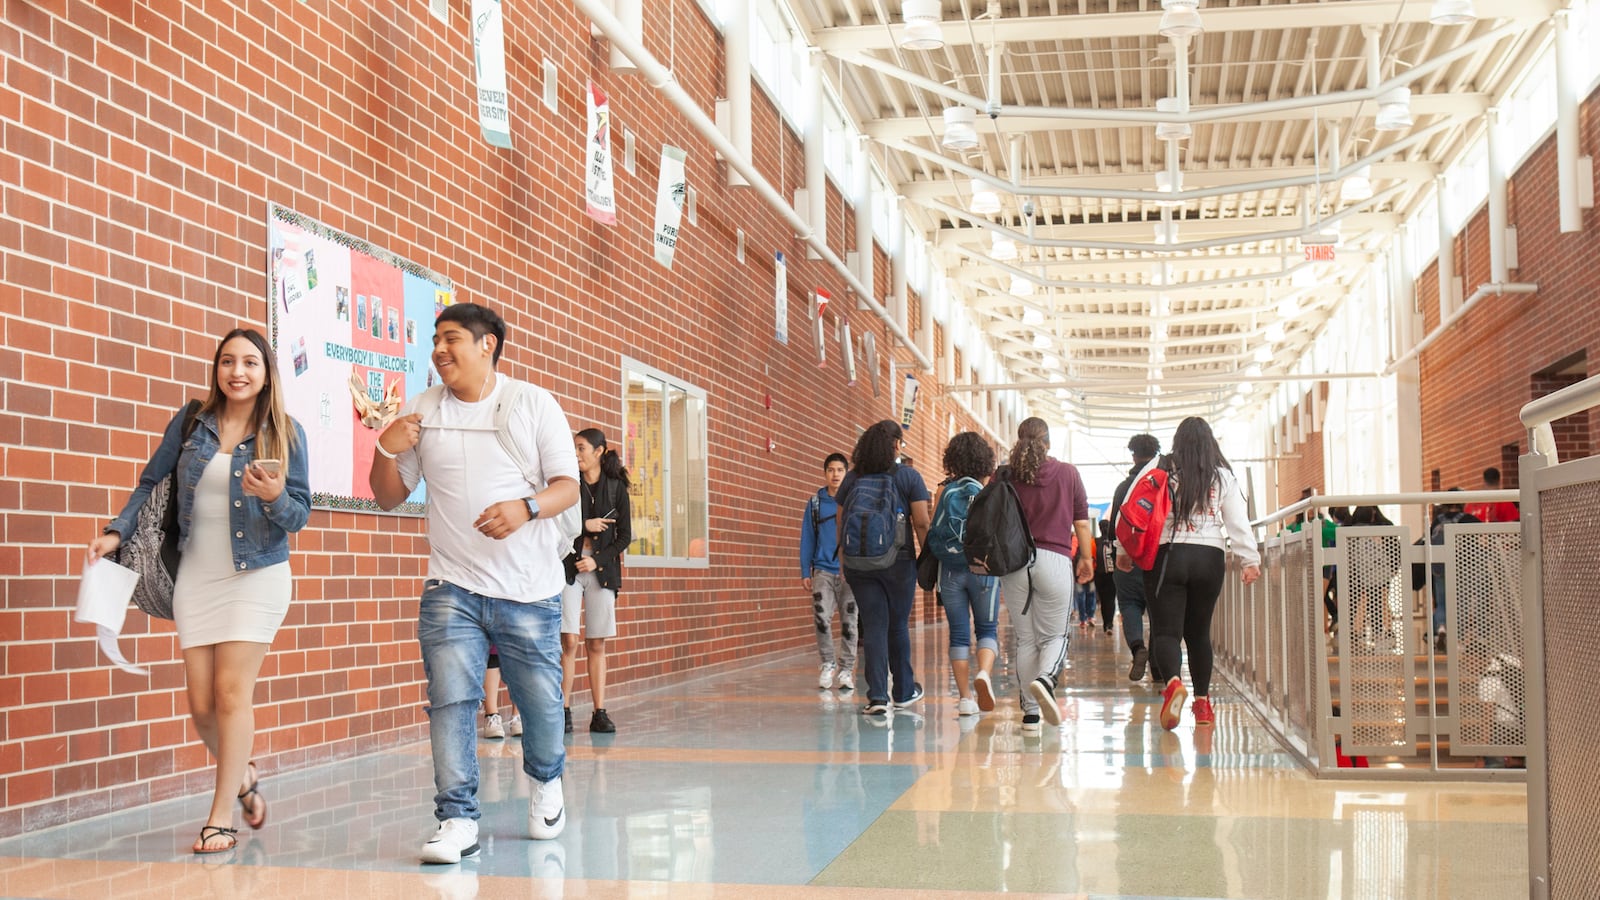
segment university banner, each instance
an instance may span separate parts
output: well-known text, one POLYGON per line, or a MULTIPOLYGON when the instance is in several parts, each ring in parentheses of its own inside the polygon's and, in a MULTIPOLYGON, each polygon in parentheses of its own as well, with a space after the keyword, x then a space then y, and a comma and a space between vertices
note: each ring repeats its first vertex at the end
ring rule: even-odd
POLYGON ((501 0, 472 0, 472 27, 477 78, 479 117, 485 139, 489 144, 504 148, 511 147, 502 10, 501 0))
POLYGON ((586 193, 586 211, 594 220, 607 225, 616 225, 616 212, 612 158, 610 142, 608 97, 591 81, 587 92, 588 102, 586 193))
MULTIPOLYGON (((432 323, 441 309, 453 302, 453 283, 419 266, 285 208, 268 205, 268 243, 269 337, 275 348, 286 409, 305 429, 311 461, 310 482, 315 507, 377 510, 367 479, 377 436, 408 399, 436 382, 431 363, 432 323)), ((420 514, 425 491, 420 485, 400 511, 420 514)))
POLYGON ((902 397, 901 419, 900 423, 905 430, 911 428, 919 386, 919 382, 913 374, 906 373, 902 397))
POLYGON ((850 325, 848 321, 840 320, 840 350, 848 385, 853 386, 857 383, 856 363, 850 325))
POLYGON ((670 146, 664 146, 661 160, 653 239, 656 260, 665 267, 670 268, 679 234, 679 226, 687 194, 685 175, 686 151, 670 146))

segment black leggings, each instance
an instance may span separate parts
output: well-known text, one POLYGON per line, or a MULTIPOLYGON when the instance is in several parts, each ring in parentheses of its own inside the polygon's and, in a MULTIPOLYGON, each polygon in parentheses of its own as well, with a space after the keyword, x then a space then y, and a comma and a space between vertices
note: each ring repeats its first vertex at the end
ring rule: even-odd
POLYGON ((1151 571, 1145 573, 1147 600, 1152 632, 1151 649, 1155 670, 1168 678, 1181 673, 1182 653, 1180 640, 1187 646, 1193 691, 1196 696, 1208 696, 1213 666, 1213 653, 1210 635, 1211 622, 1226 570, 1224 550, 1210 546, 1178 543, 1163 545, 1151 571))

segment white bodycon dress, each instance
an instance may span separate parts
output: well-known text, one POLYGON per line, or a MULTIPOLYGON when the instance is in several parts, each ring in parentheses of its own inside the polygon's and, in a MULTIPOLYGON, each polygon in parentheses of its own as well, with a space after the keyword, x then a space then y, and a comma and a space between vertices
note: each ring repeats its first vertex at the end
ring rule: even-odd
POLYGON ((230 534, 229 498, 232 457, 220 451, 207 465, 196 487, 190 532, 174 588, 174 617, 182 649, 233 641, 271 643, 285 617, 292 593, 291 570, 287 561, 256 570, 238 571, 233 566, 230 534))

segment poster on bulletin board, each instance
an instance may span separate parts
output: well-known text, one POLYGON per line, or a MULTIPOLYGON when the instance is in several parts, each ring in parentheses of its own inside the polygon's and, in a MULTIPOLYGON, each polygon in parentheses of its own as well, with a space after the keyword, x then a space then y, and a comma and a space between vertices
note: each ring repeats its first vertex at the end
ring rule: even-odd
MULTIPOLYGON (((430 361, 434 318, 455 298, 452 282, 416 264, 278 205, 268 204, 268 334, 275 350, 286 409, 302 426, 307 434, 313 507, 380 512, 367 482, 376 436, 406 401, 437 381, 430 361)), ((424 511, 425 485, 392 512, 418 515, 424 511)))

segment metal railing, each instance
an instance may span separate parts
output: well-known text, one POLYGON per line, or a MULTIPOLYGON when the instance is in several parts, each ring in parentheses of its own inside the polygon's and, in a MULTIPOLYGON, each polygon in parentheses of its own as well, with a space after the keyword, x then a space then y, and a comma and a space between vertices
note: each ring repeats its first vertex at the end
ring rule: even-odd
POLYGON ((1592 761, 1600 738, 1600 719, 1593 713, 1592 659, 1600 642, 1600 614, 1593 599, 1600 579, 1600 554, 1596 547, 1600 524, 1600 455, 1562 463, 1556 454, 1551 422, 1600 406, 1600 377, 1593 377, 1524 406, 1519 417, 1528 431, 1530 451, 1519 459, 1523 537, 1522 567, 1527 679, 1529 895, 1535 898, 1589 898, 1600 896, 1600 833, 1592 827, 1594 804, 1600 796, 1600 771, 1592 761))
POLYGON ((1517 490, 1314 496, 1252 522, 1268 535, 1262 543, 1262 578, 1250 588, 1228 577, 1213 623, 1216 665, 1305 763, 1318 774, 1384 777, 1523 780, 1521 758, 1525 756, 1521 526, 1516 523, 1442 524, 1437 537, 1399 525, 1342 526, 1332 531, 1332 544, 1324 545, 1321 519, 1310 519, 1311 527, 1296 526, 1293 519, 1318 508, 1365 506, 1420 509, 1424 521, 1428 505, 1516 501, 1517 490), (1444 606, 1443 640, 1436 644, 1433 610, 1440 600, 1444 606), (1334 615, 1325 614, 1324 594, 1331 598, 1334 615))

